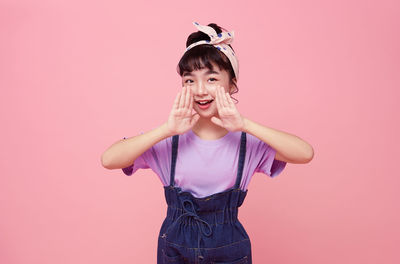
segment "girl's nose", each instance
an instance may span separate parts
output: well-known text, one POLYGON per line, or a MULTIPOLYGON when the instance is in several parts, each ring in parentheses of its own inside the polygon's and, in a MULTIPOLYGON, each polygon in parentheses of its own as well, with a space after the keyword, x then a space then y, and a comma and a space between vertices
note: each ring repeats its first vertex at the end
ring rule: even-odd
POLYGON ((194 92, 200 95, 205 94, 207 94, 207 90, 205 86, 205 83, 198 83, 196 86, 195 90, 194 92))

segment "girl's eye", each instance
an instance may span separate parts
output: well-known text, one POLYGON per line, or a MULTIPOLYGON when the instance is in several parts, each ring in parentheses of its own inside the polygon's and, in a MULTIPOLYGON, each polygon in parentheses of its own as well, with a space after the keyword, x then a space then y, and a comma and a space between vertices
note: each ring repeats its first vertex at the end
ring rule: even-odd
MULTIPOLYGON (((190 83, 194 82, 190 79, 186 79, 188 80, 184 81, 184 83, 190 83)), ((217 79, 213 78, 209 78, 210 81, 219 81, 217 79)))

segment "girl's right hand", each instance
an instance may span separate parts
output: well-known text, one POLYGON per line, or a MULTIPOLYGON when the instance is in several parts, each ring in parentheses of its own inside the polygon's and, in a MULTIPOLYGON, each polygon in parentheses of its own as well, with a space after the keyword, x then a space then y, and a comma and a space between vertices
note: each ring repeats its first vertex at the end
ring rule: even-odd
POLYGON ((193 95, 191 89, 185 86, 184 86, 180 92, 177 95, 174 102, 173 107, 171 111, 167 122, 167 126, 169 131, 172 135, 180 134, 184 133, 193 127, 193 125, 197 122, 200 117, 198 113, 192 115, 193 103, 193 95))

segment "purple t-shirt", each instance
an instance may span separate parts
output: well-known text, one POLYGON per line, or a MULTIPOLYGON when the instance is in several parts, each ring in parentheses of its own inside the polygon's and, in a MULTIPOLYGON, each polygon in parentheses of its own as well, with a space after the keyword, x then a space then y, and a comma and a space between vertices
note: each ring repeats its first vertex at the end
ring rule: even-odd
MULTIPOLYGON (((214 140, 204 140, 197 136, 192 130, 188 130, 186 133, 179 135, 178 153, 176 162, 175 177, 175 186, 180 187, 184 191, 188 191, 196 197, 204 197, 216 193, 224 191, 234 186, 236 181, 239 155, 241 131, 233 132, 229 132, 221 138, 214 140)), ((240 186, 241 190, 246 190, 251 178, 255 172, 261 172, 271 177, 277 176, 286 167, 286 162, 274 159, 276 150, 267 144, 251 134, 247 133, 246 154, 244 163, 243 174, 240 186)), ((136 172, 140 168, 144 169, 151 168, 158 176, 164 186, 170 185, 171 150, 172 148, 172 137, 168 137, 160 141, 147 150, 134 161, 133 165, 122 169, 125 174, 129 176, 136 172)))

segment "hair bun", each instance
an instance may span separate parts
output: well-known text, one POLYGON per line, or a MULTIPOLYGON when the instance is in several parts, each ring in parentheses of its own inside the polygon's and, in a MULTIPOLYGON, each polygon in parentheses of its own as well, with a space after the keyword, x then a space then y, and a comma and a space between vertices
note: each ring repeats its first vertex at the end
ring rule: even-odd
MULTIPOLYGON (((209 36, 203 32, 199 31, 195 32, 193 32, 193 33, 189 35, 186 43, 186 47, 190 46, 193 43, 203 40, 211 40, 209 36)), ((211 23, 206 26, 208 26, 212 27, 216 32, 217 34, 222 32, 222 28, 223 29, 226 31, 225 29, 219 26, 215 23, 211 23)))

